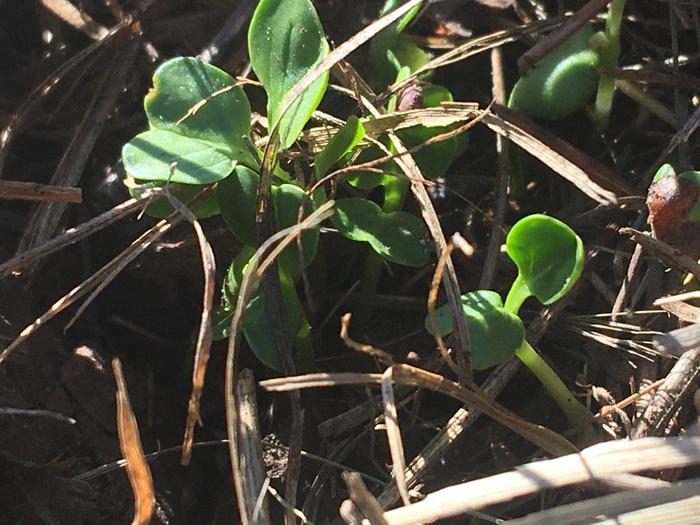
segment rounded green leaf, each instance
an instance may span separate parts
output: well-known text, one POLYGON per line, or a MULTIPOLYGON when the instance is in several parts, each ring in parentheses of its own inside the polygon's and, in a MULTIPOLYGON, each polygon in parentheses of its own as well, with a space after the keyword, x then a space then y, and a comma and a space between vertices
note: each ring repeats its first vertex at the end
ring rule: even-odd
POLYGON ((416 216, 403 212, 384 213, 378 205, 371 201, 359 198, 337 199, 335 212, 331 220, 340 233, 351 240, 368 242, 376 252, 388 261, 408 266, 421 266, 427 263, 430 255, 426 240, 428 231, 424 223, 416 216))
POLYGON ((368 242, 372 239, 379 228, 382 212, 380 207, 375 203, 366 199, 358 198, 348 198, 346 199, 337 199, 334 214, 331 219, 332 223, 338 230, 340 234, 347 238, 355 241, 368 242))
POLYGON ((248 246, 257 246, 255 221, 257 190, 260 178, 258 174, 250 169, 243 166, 236 166, 234 172, 228 177, 220 182, 217 187, 216 193, 222 217, 229 228, 242 243, 248 246))
MULTIPOLYGON (((463 312, 467 321, 467 328, 469 336, 472 364, 475 369, 482 370, 505 362, 511 359, 524 340, 524 325, 518 316, 510 313, 505 310, 500 296, 495 292, 488 290, 478 290, 461 296, 463 312)), ((451 310, 447 304, 436 309, 435 313, 439 332, 442 337, 448 335, 454 330, 451 310)), ((424 324, 429 333, 433 334, 430 322, 427 317, 424 324)))
POLYGON ((196 185, 213 183, 223 179, 231 173, 237 162, 221 146, 184 136, 170 131, 152 130, 138 135, 123 146, 122 153, 123 164, 128 174, 135 179, 142 181, 157 181, 196 185))
POLYGON ((153 78, 153 87, 145 98, 144 105, 151 128, 173 132, 189 137, 220 145, 225 145, 233 152, 244 155, 246 159, 250 156, 241 137, 250 135, 251 109, 247 98, 241 87, 234 87, 235 81, 229 74, 214 66, 192 57, 178 57, 165 62, 155 72, 153 78))
POLYGON ((427 242, 428 233, 427 228, 421 219, 409 213, 399 211, 382 215, 378 230, 369 241, 374 250, 387 260, 399 264, 416 267, 425 265, 429 261, 430 253, 427 242))
POLYGON ((311 0, 260 0, 252 18, 248 34, 248 46, 252 68, 262 82, 268 97, 267 106, 267 115, 271 128, 280 123, 280 131, 283 147, 287 148, 292 145, 320 102, 327 86, 329 73, 325 73, 310 86, 282 116, 282 104, 286 96, 301 78, 328 54, 329 48, 320 21, 311 0))
POLYGON ((583 242, 569 226, 554 218, 535 213, 520 220, 511 229, 506 239, 506 251, 519 269, 518 281, 522 281, 533 295, 544 304, 551 304, 566 294, 573 286, 581 274, 585 258, 583 242))
POLYGON ((599 61, 599 56, 591 47, 589 41, 594 32, 593 28, 590 24, 586 24, 541 61, 530 69, 518 81, 514 87, 508 102, 509 107, 533 117, 550 120, 555 120, 583 108, 596 92, 598 80, 596 71, 599 61))

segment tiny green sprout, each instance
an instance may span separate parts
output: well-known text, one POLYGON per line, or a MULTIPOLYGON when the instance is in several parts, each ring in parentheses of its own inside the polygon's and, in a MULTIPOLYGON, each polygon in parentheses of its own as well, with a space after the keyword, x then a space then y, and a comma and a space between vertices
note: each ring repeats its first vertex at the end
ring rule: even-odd
POLYGON ((591 48, 590 40, 594 33, 593 26, 586 24, 519 79, 512 90, 508 103, 509 107, 533 117, 548 120, 556 120, 583 108, 595 93, 598 80, 596 70, 599 60, 598 53, 591 48))
POLYGON ((582 272, 585 255, 582 241, 570 227, 557 219, 542 214, 534 214, 521 219, 511 229, 506 239, 506 251, 518 268, 518 275, 506 298, 505 309, 513 313, 517 313, 525 299, 532 295, 545 305, 551 304, 565 295, 574 285, 582 272))
MULTIPOLYGON (((568 226, 556 219, 542 215, 532 215, 524 218, 514 225, 506 240, 507 252, 518 268, 519 274, 512 286, 504 306, 498 293, 488 290, 479 290, 462 295, 463 312, 467 321, 473 365, 476 370, 492 367, 516 356, 532 371, 565 414, 571 427, 575 427, 585 422, 589 415, 588 411, 575 397, 549 365, 525 339, 522 321, 518 316, 519 309, 526 298, 533 295, 545 304, 550 304, 565 295, 575 283, 581 273, 584 257, 582 240, 568 226)), ((441 336, 445 336, 453 331, 452 315, 447 304, 436 309, 437 325, 441 336)), ((431 325, 426 318, 426 328, 432 333, 431 325)))

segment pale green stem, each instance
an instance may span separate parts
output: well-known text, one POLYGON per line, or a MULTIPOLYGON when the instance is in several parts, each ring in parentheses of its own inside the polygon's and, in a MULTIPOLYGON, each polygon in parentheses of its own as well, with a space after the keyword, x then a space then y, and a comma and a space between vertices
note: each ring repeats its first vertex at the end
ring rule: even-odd
POLYGON ((532 294, 520 272, 512 285, 507 295, 504 307, 506 311, 512 314, 517 315, 524 301, 532 295, 532 294))
POLYGON ((577 427, 587 422, 590 417, 590 414, 583 404, 578 401, 573 394, 554 371, 531 345, 525 339, 516 352, 517 357, 535 374, 549 394, 565 414, 569 423, 570 427, 577 427))
MULTIPOLYGON (((599 67, 602 69, 611 69, 617 67, 620 54, 620 32, 624 8, 625 4, 625 0, 613 0, 609 5, 606 22, 605 35, 607 38, 607 45, 598 50, 600 58, 599 67)), ((604 129, 607 125, 610 115, 615 88, 615 79, 601 74, 599 81, 597 94, 595 104, 595 117, 598 124, 599 128, 604 129)))

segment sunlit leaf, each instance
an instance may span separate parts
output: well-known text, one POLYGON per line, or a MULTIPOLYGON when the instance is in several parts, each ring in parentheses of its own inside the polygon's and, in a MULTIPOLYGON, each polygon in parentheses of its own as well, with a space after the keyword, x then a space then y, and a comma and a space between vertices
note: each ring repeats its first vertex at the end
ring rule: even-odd
POLYGON ((287 148, 292 145, 320 102, 327 86, 329 73, 325 73, 308 88, 296 101, 284 115, 281 114, 283 101, 294 86, 302 77, 328 54, 329 48, 320 21, 311 0, 261 0, 253 15, 248 34, 248 45, 251 63, 254 71, 263 84, 267 95, 267 115, 271 128, 280 123, 280 134, 283 146, 287 148))

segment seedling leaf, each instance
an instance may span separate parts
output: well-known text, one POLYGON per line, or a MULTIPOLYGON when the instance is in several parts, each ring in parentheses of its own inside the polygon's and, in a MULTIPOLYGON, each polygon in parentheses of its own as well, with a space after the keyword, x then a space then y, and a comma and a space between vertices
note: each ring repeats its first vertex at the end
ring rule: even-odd
MULTIPOLYGON (((205 185, 193 185, 169 184, 168 188, 172 196, 179 200, 181 203, 186 204, 194 198, 202 191, 209 186, 205 185)), ((148 205, 145 211, 150 217, 159 218, 165 218, 175 211, 167 197, 161 197, 156 199, 148 205)), ((219 214, 220 210, 218 202, 215 195, 212 195, 203 203, 193 211, 196 217, 200 219, 208 218, 219 214)), ((137 197, 141 195, 144 190, 163 185, 158 182, 152 182, 129 188, 129 192, 132 197, 137 197)))
MULTIPOLYGON (((469 336, 473 367, 478 370, 489 368, 507 361, 513 357, 516 351, 522 344, 524 340, 524 329, 523 324, 519 317, 505 310, 500 296, 496 292, 488 290, 477 290, 461 296, 463 312, 466 318, 469 336)), ((442 337, 449 335, 454 329, 452 315, 449 305, 443 305, 435 310, 439 332, 442 337)), ((429 333, 433 334, 429 319, 425 319, 425 326, 429 333)))
POLYGON ((416 216, 403 212, 384 213, 379 206, 369 200, 357 198, 336 200, 336 210, 332 220, 334 224, 341 234, 352 240, 368 242, 376 252, 388 261, 407 266, 421 266, 427 263, 430 254, 426 243, 427 229, 423 222, 416 216))
POLYGON ((285 115, 281 115, 283 101, 288 93, 301 78, 328 54, 329 48, 318 16, 310 0, 261 0, 253 15, 248 34, 248 46, 252 68, 263 84, 268 97, 267 111, 271 129, 280 122, 280 131, 283 147, 287 148, 292 145, 320 102, 327 86, 329 73, 325 73, 306 90, 289 109, 285 115))
POLYGON ((362 122, 355 116, 351 115, 347 120, 346 124, 332 137, 326 146, 315 158, 314 172, 317 179, 322 178, 331 166, 349 152, 364 138, 365 132, 362 122))
POLYGON ((518 268, 519 274, 506 300, 506 309, 515 314, 527 296, 533 295, 544 304, 551 304, 565 295, 574 285, 582 272, 585 256, 583 244, 580 238, 569 226, 554 218, 539 214, 534 214, 521 219, 511 229, 506 239, 506 251, 518 268))
POLYGON ((222 216, 228 227, 241 242, 248 246, 256 246, 256 227, 255 222, 257 189, 259 181, 259 175, 245 166, 238 166, 231 175, 219 183, 216 192, 222 216))
POLYGON ((599 59, 598 55, 590 46, 589 41, 594 32, 591 24, 586 24, 519 79, 513 89, 508 102, 509 107, 533 117, 550 120, 555 120, 583 108, 596 92, 598 77, 596 71, 599 59))
POLYGON ((158 181, 197 185, 213 183, 221 180, 231 173, 237 163, 224 148, 219 145, 184 136, 174 132, 161 130, 152 130, 137 135, 122 148, 123 163, 128 174, 135 179, 142 181, 158 181))
MULTIPOLYGON (((258 295, 251 300, 246 309, 245 316, 243 322, 243 333, 248 343, 258 359, 264 364, 270 368, 281 371, 281 364, 277 355, 272 322, 267 314, 263 295, 258 295)), ((302 307, 296 297, 290 297, 283 288, 284 301, 284 311, 290 336, 295 336, 298 332, 304 318, 302 307)))
POLYGON ((235 81, 229 74, 214 66, 192 57, 177 57, 166 62, 157 69, 153 77, 154 86, 145 98, 144 105, 151 128, 177 133, 183 136, 219 145, 227 145, 232 157, 249 163, 251 157, 241 137, 249 135, 251 111, 249 103, 242 88, 235 86, 235 81))

